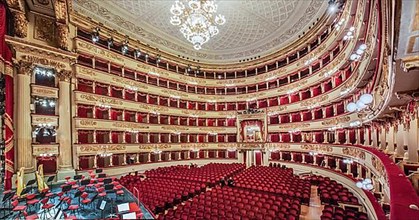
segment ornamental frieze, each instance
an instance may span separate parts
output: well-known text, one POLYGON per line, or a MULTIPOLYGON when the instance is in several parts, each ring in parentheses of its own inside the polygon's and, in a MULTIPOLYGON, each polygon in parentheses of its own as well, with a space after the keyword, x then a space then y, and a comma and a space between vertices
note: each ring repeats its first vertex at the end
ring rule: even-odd
POLYGON ((32 115, 32 123, 33 125, 46 124, 50 124, 52 126, 57 126, 58 124, 58 117, 56 116, 50 116, 36 115, 32 115))
POLYGON ((142 144, 138 146, 138 149, 143 150, 149 150, 156 149, 156 146, 154 146, 150 144, 142 144))
POLYGON ((291 123, 287 124, 278 126, 275 126, 279 129, 294 129, 305 128, 310 127, 310 123, 306 123, 296 124, 291 123))
POLYGON ((118 128, 136 129, 149 129, 149 126, 145 126, 137 123, 123 122, 115 122, 110 126, 118 128))
POLYGON ((122 151, 126 150, 126 146, 122 145, 81 145, 80 147, 80 151, 83 152, 95 152, 102 151, 106 150, 107 152, 122 151))
POLYGON ((58 88, 45 87, 32 84, 31 87, 31 95, 34 96, 44 97, 53 98, 58 98, 58 88))
POLYGON ((322 122, 322 125, 328 126, 331 125, 337 125, 341 123, 346 123, 350 121, 350 116, 344 116, 342 117, 335 118, 329 119, 328 119, 322 122))
POLYGON ((53 144, 55 145, 32 145, 32 150, 33 156, 40 156, 42 154, 49 154, 58 155, 59 153, 59 148, 58 144, 53 144))
POLYGON ((80 66, 77 66, 77 75, 86 75, 90 77, 98 75, 96 73, 96 71, 94 71, 91 69, 80 66))
POLYGON ((182 110, 181 112, 190 116, 192 115, 193 116, 203 116, 207 114, 205 111, 195 110, 182 110))
POLYGON ((236 148, 237 146, 237 144, 235 143, 220 143, 216 145, 218 146, 216 147, 221 148, 227 149, 236 148))
POLYGON ((218 85, 233 84, 245 83, 247 81, 244 79, 232 79, 228 80, 221 80, 217 81, 216 85, 217 84, 218 85))
POLYGON ((226 130, 224 127, 202 127, 198 129, 201 131, 212 132, 222 132, 226 130))
POLYGON ((93 127, 97 125, 97 122, 92 120, 80 120, 80 124, 84 126, 89 126, 93 127))
POLYGON ((324 101, 328 100, 329 96, 327 95, 321 95, 323 96, 316 97, 312 99, 305 101, 303 101, 300 105, 300 106, 305 107, 315 106, 319 104, 320 102, 324 102, 324 101))
POLYGON ((278 112, 285 111, 287 108, 287 106, 282 105, 278 105, 280 106, 272 107, 267 109, 267 114, 270 115, 277 114, 278 112))
POLYGON ((98 97, 94 95, 88 94, 81 94, 80 97, 80 99, 85 99, 83 100, 99 102, 102 104, 110 104, 117 105, 121 105, 124 103, 120 100, 114 99, 112 98, 98 97))
POLYGON ((305 144, 300 146, 300 148, 303 150, 313 151, 322 152, 332 152, 333 150, 334 149, 330 146, 321 145, 315 144, 305 144))
POLYGON ((189 130, 189 128, 182 126, 171 125, 167 126, 164 126, 160 129, 165 130, 166 130, 174 132, 184 132, 189 130))
POLYGON ((192 144, 181 144, 180 148, 181 147, 183 149, 189 149, 194 148, 198 149, 209 148, 212 146, 206 143, 194 143, 192 144))
POLYGON ((78 49, 81 48, 85 49, 94 54, 97 56, 98 55, 103 58, 104 57, 106 57, 108 59, 112 60, 112 61, 123 65, 124 63, 124 59, 110 51, 105 49, 102 49, 91 44, 86 42, 81 41, 77 41, 77 47, 78 49))
POLYGON ((146 87, 145 85, 134 81, 129 79, 125 79, 121 77, 114 77, 113 76, 112 81, 119 83, 120 83, 126 86, 129 85, 127 86, 132 86, 143 89, 149 89, 147 85, 146 87))
POLYGON ((57 69, 63 69, 67 67, 67 65, 61 62, 41 57, 28 55, 23 55, 22 57, 21 55, 21 60, 22 60, 26 61, 30 63, 39 64, 57 69))
POLYGON ((365 160, 365 152, 362 150, 355 148, 347 147, 342 149, 342 153, 349 156, 357 158, 362 158, 360 159, 365 160))
POLYGON ((371 160, 373 166, 377 171, 378 172, 382 175, 386 174, 385 173, 385 169, 384 166, 381 161, 380 159, 375 156, 373 156, 372 155, 371 160))
POLYGON ((278 149, 290 149, 291 147, 291 145, 290 144, 278 143, 268 143, 264 145, 268 148, 266 149, 273 149, 271 150, 278 149))

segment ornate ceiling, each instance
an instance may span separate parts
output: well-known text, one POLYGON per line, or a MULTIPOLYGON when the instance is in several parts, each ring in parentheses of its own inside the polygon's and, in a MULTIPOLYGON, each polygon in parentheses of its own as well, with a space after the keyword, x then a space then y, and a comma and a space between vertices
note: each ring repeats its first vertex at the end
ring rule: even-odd
POLYGON ((194 50, 192 46, 183 36, 176 27, 169 23, 171 14, 169 10, 174 0, 74 0, 73 10, 120 32, 167 52, 204 63, 236 63, 243 60, 266 55, 279 50, 295 40, 304 32, 308 30, 327 10, 327 0, 306 0, 302 1, 290 0, 218 0, 218 13, 225 15, 227 23, 220 27, 220 33, 203 46, 199 51, 194 50))

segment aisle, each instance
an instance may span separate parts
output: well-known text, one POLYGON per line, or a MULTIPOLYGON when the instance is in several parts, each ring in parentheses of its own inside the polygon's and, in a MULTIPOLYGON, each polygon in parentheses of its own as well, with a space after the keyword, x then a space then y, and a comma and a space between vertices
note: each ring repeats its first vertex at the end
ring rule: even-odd
POLYGON ((300 220, 319 220, 322 212, 323 206, 322 204, 321 206, 320 198, 317 194, 317 186, 311 186, 310 205, 311 206, 303 205, 301 207, 301 211, 300 220))

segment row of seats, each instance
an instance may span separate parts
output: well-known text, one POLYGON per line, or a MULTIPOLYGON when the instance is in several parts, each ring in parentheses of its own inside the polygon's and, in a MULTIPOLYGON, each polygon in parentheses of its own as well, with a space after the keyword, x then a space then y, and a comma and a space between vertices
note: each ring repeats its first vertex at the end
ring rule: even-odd
POLYGON ((146 173, 147 178, 160 178, 179 179, 197 182, 204 183, 210 186, 213 186, 220 181, 220 179, 228 177, 233 175, 245 169, 245 165, 240 163, 225 164, 219 163, 211 163, 201 167, 194 167, 187 169, 179 168, 173 169, 169 172, 165 172, 168 170, 162 169, 151 170, 151 171, 146 173))
POLYGON ((332 180, 328 177, 324 177, 319 175, 310 175, 303 178, 309 181, 314 185, 318 185, 317 192, 320 197, 320 199, 323 204, 334 205, 338 205, 338 203, 344 203, 348 204, 359 205, 359 201, 348 188, 344 187, 342 184, 338 183, 334 180, 332 180))
POLYGON ((368 216, 366 213, 362 212, 352 209, 346 209, 329 205, 325 205, 323 211, 322 210, 321 220, 368 220, 368 216))
POLYGON ((222 187, 217 186, 217 187, 198 196, 188 201, 174 209, 169 209, 165 215, 160 215, 158 219, 195 219, 199 218, 208 219, 299 219, 300 211, 301 206, 299 200, 290 198, 284 198, 280 196, 259 192, 254 192, 249 190, 229 187, 222 187))
POLYGON ((176 179, 148 178, 142 181, 141 182, 140 176, 132 176, 128 175, 121 178, 120 182, 129 190, 134 193, 134 187, 138 189, 139 193, 139 200, 143 202, 150 209, 155 213, 161 212, 168 208, 178 204, 183 201, 193 197, 206 189, 206 185, 198 182, 193 182, 184 180, 176 179))
POLYGON ((285 196, 298 198, 301 202, 305 204, 309 204, 310 199, 310 195, 311 185, 309 181, 301 179, 293 175, 293 170, 289 168, 284 169, 278 167, 274 167, 254 166, 244 171, 235 177, 236 186, 238 187, 277 194, 283 195, 285 196))

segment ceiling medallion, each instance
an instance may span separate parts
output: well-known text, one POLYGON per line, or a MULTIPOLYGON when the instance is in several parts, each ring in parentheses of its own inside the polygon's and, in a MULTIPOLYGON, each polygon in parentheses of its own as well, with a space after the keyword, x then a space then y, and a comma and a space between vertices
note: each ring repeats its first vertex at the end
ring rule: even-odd
POLYGON ((209 41, 210 38, 213 37, 219 33, 217 25, 221 26, 226 22, 225 17, 219 14, 214 16, 217 10, 217 5, 215 4, 215 0, 177 0, 171 7, 170 11, 173 15, 170 20, 170 23, 175 26, 180 26, 180 31, 189 42, 191 42, 196 50, 200 50, 202 47, 202 45, 209 41))

